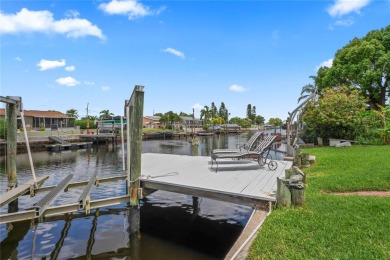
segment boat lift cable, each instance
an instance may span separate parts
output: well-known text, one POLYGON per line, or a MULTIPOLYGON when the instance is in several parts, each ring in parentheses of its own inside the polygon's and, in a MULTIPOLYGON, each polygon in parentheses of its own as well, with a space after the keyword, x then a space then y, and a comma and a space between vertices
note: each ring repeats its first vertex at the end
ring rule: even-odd
POLYGON ((21 116, 21 119, 23 128, 24 136, 26 144, 28 154, 30 165, 31 170, 33 179, 34 181, 34 188, 38 188, 37 183, 34 166, 33 164, 30 147, 28 138, 26 126, 24 118, 24 113, 22 107, 20 112, 21 116))
POLYGON ((122 169, 124 173, 126 172, 125 163, 125 158, 124 141, 124 129, 123 122, 123 118, 122 116, 120 117, 121 121, 121 137, 122 153, 122 169))

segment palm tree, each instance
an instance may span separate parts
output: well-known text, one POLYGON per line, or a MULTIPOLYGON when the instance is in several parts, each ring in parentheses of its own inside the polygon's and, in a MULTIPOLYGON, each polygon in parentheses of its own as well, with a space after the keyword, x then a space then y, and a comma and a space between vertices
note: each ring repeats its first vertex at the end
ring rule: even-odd
POLYGON ((213 101, 211 104, 210 110, 210 114, 211 118, 215 118, 218 117, 218 110, 213 101))
POLYGON ((200 112, 200 119, 201 119, 205 118, 204 119, 205 124, 207 124, 209 120, 211 113, 211 111, 210 111, 208 106, 205 105, 203 109, 200 112))
MULTIPOLYGON (((318 88, 316 84, 315 83, 313 84, 307 84, 302 87, 301 93, 299 98, 298 99, 298 103, 302 100, 303 100, 307 98, 313 94, 315 93, 318 94, 318 88)), ((314 76, 312 76, 308 77, 315 81, 316 77, 314 76)))
POLYGON ((66 115, 69 117, 72 117, 77 119, 78 117, 78 112, 77 110, 72 108, 73 109, 70 109, 66 111, 66 115))
POLYGON ((112 113, 108 110, 103 110, 98 114, 100 114, 100 118, 103 119, 107 119, 111 117, 111 116, 115 114, 112 113))

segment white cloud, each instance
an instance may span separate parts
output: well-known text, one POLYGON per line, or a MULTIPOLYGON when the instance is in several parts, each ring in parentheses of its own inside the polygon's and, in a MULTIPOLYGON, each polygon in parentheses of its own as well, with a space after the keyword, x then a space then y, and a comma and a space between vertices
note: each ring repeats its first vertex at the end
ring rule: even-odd
POLYGON ((166 52, 167 52, 172 54, 183 59, 185 59, 185 57, 184 53, 183 53, 180 51, 176 50, 172 48, 167 48, 161 51, 166 52))
POLYGON ((75 70, 75 66, 72 65, 70 66, 65 67, 65 70, 68 71, 74 71, 75 70))
POLYGON ((19 62, 23 60, 19 57, 15 57, 14 60, 19 62))
POLYGON ((194 109, 201 109, 204 107, 198 103, 195 104, 191 107, 194 109))
POLYGON ((360 13, 361 9, 369 4, 371 0, 336 0, 336 2, 331 7, 327 9, 327 12, 333 17, 339 17, 352 12, 360 13))
POLYGON ((53 61, 49 60, 41 59, 37 65, 40 69, 40 71, 43 71, 56 68, 65 66, 66 62, 64 59, 62 59, 59 61, 53 61))
POLYGON ((84 81, 84 84, 88 86, 92 86, 95 85, 95 82, 88 81, 84 81))
POLYGON ((108 14, 113 15, 124 15, 128 16, 129 19, 134 19, 142 17, 156 13, 156 12, 150 10, 149 7, 144 5, 140 3, 136 0, 113 0, 107 3, 103 3, 99 5, 99 8, 108 14))
POLYGON ((329 60, 324 61, 316 67, 315 71, 318 71, 319 68, 324 67, 328 67, 328 68, 332 67, 333 62, 333 58, 331 59, 327 59, 329 60))
POLYGON ((247 89, 241 86, 234 84, 229 87, 229 88, 231 91, 238 92, 243 92, 247 91, 247 89))
POLYGON ((95 25, 91 24, 91 22, 85 19, 75 18, 68 18, 55 21, 52 13, 48 11, 31 11, 23 7, 17 14, 6 14, 0 13, 0 33, 6 34, 31 33, 35 32, 46 33, 56 33, 63 34, 69 38, 76 38, 86 36, 94 36, 104 40, 105 37, 100 29, 95 25))
POLYGON ((65 12, 65 16, 69 18, 76 18, 80 16, 80 13, 76 10, 68 10, 65 12))
POLYGON ((350 18, 341 20, 337 20, 334 24, 336 26, 342 26, 346 27, 350 26, 354 24, 354 20, 351 16, 350 18))
POLYGON ((101 87, 102 91, 109 91, 110 89, 110 87, 108 86, 103 86, 101 87))
POLYGON ((64 78, 60 78, 55 81, 59 84, 62 85, 69 87, 73 87, 81 83, 72 77, 62 77, 64 78))

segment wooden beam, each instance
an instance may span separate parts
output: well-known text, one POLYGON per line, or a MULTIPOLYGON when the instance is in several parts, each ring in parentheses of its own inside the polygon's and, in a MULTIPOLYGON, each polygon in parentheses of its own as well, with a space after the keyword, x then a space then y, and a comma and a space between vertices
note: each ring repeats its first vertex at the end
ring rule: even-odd
POLYGON ((208 189, 196 187, 192 187, 176 184, 170 184, 162 183, 157 181, 149 180, 141 180, 141 186, 145 189, 161 190, 183 194, 194 196, 207 198, 227 202, 237 204, 244 205, 256 208, 264 208, 264 204, 268 205, 268 202, 274 202, 277 200, 272 197, 260 197, 227 192, 208 189))
POLYGON ((2 102, 8 104, 13 104, 17 105, 15 104, 21 103, 21 97, 14 97, 6 96, 8 97, 0 96, 0 102, 2 102))

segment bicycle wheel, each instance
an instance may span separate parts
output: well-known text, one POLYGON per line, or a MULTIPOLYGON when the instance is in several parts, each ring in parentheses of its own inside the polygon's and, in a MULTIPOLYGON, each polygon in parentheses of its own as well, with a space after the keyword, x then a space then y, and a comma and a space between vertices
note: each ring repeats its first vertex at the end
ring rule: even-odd
POLYGON ((276 170, 278 166, 277 162, 272 160, 270 162, 269 160, 268 167, 270 170, 276 170))
POLYGON ((272 160, 272 156, 269 154, 265 155, 261 155, 261 157, 259 161, 259 165, 263 166, 268 163, 272 160))

